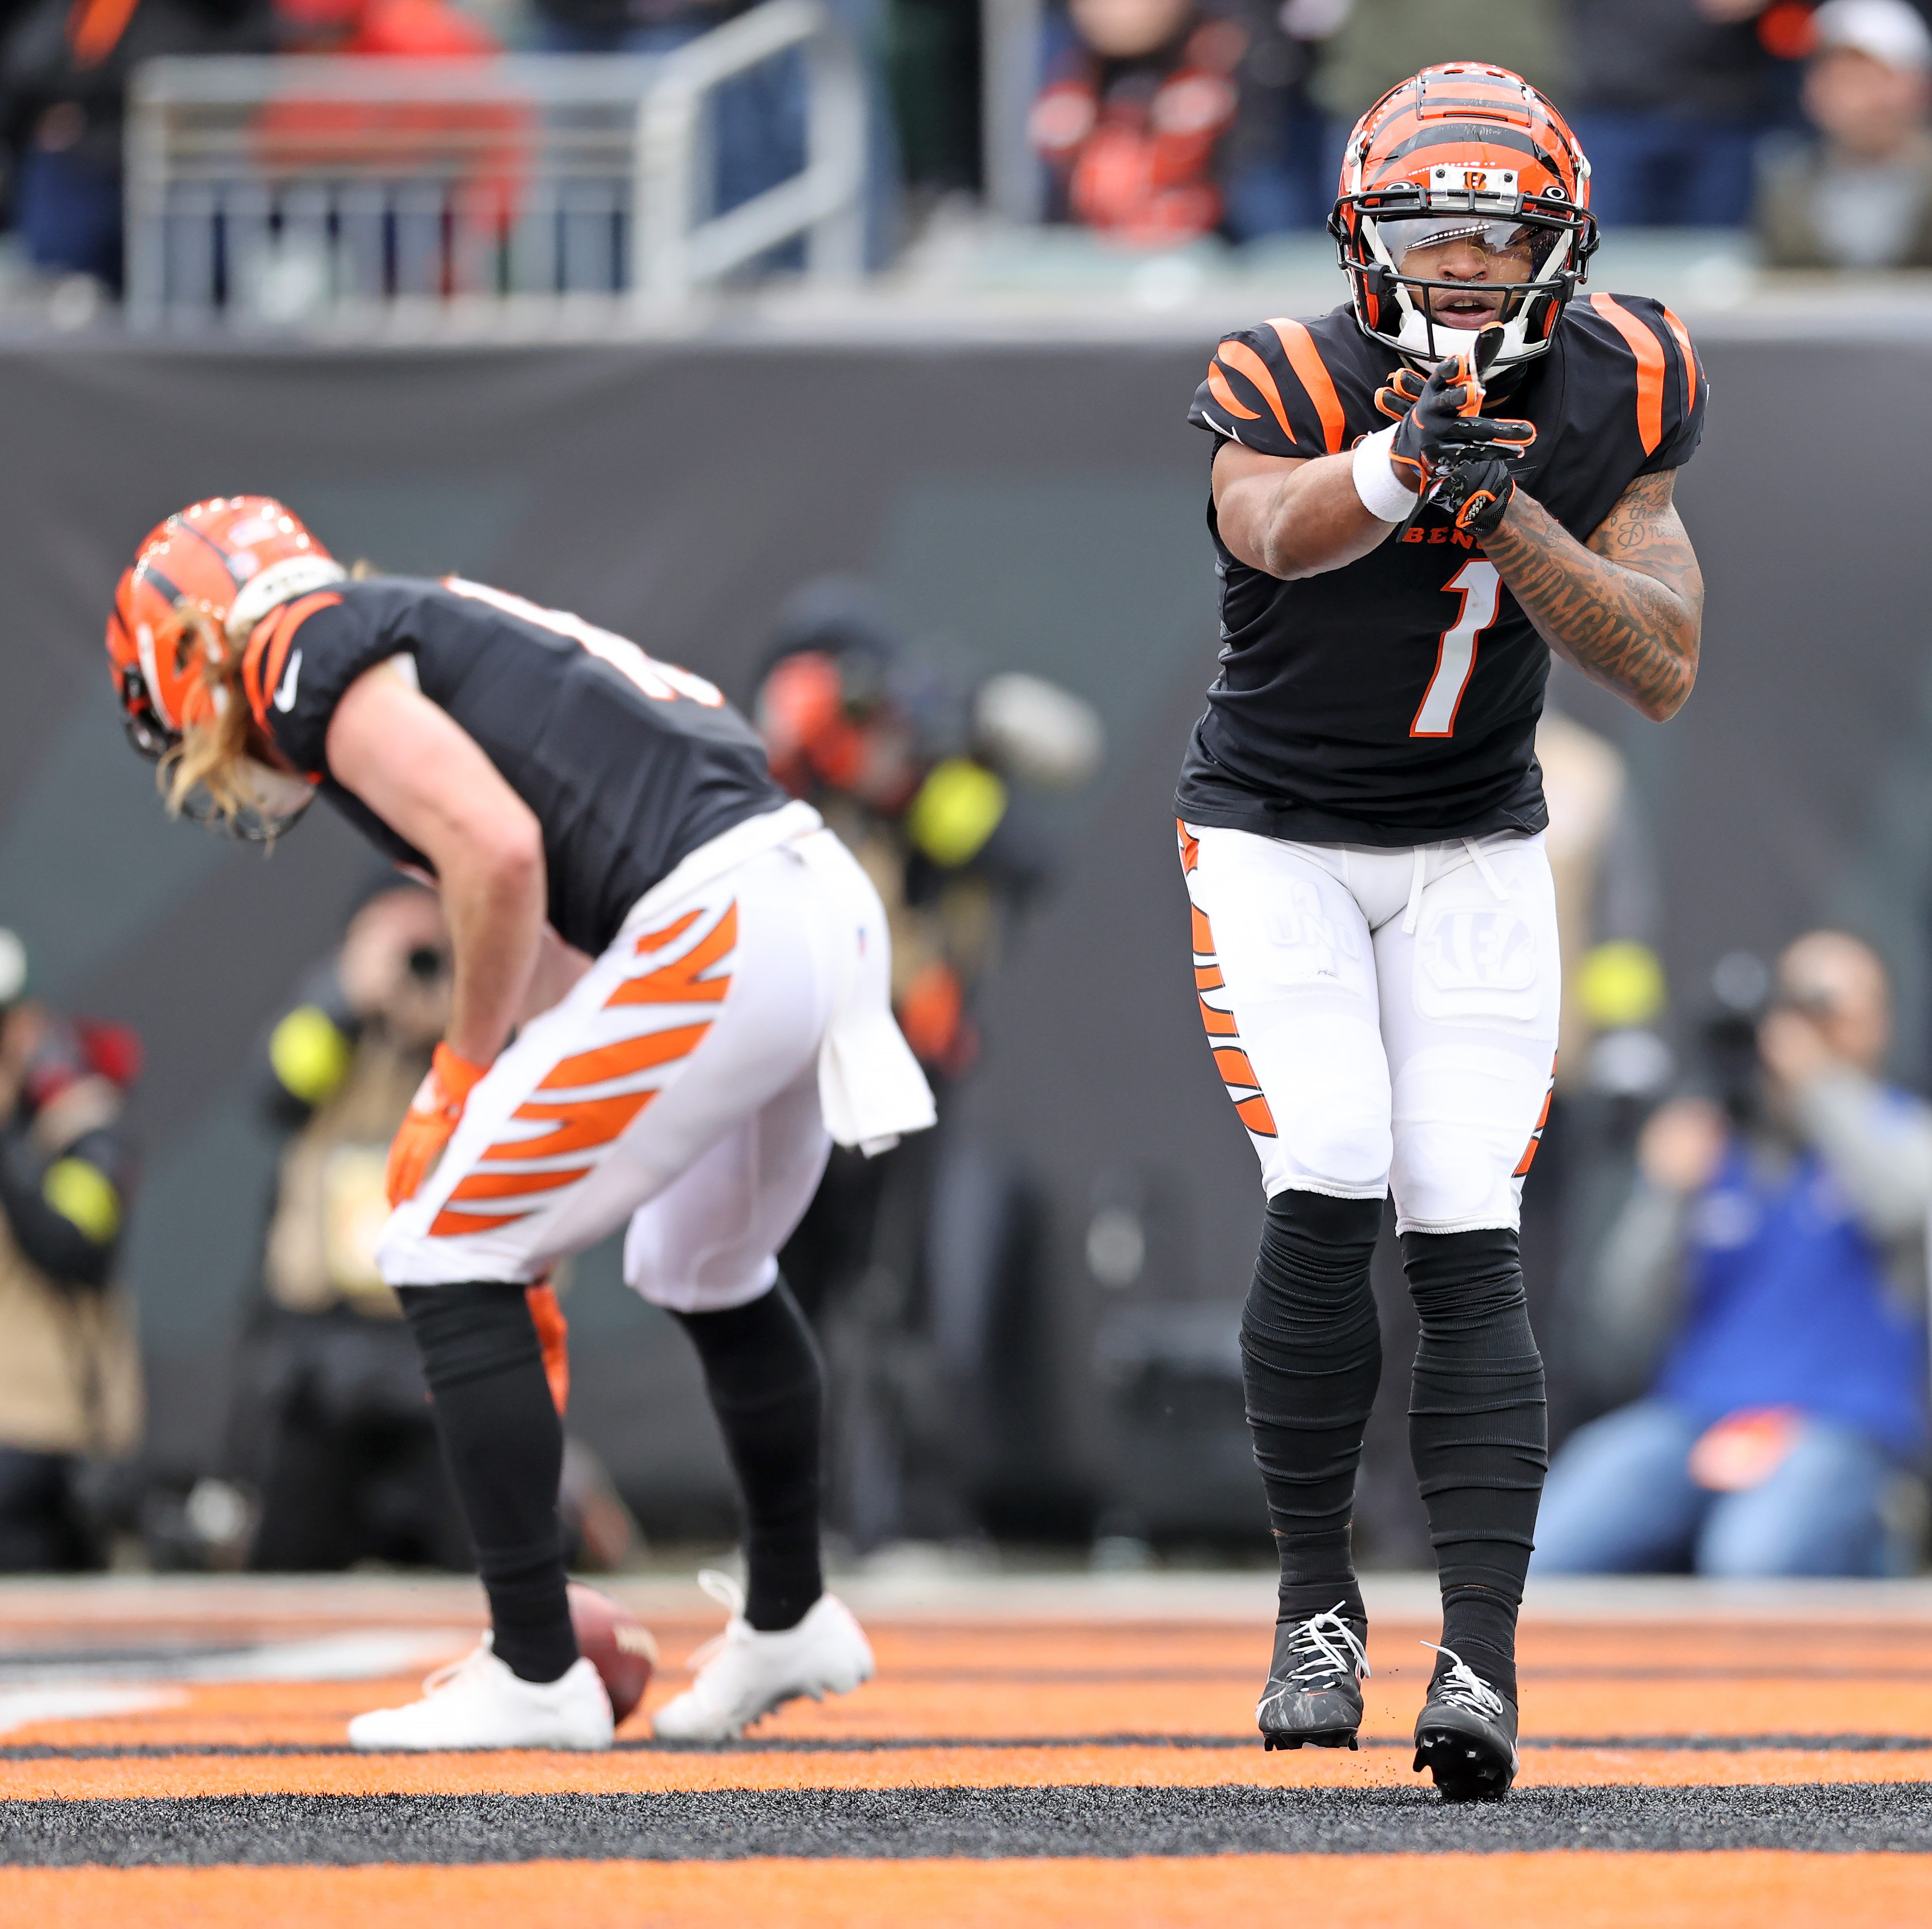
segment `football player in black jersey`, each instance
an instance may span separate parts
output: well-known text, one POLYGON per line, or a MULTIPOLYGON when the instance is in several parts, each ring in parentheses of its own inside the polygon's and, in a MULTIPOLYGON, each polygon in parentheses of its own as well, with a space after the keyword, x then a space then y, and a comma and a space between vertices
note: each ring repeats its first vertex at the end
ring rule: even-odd
POLYGON ((1518 1253, 1519 1199, 1547 1107, 1558 1022, 1558 947, 1534 736, 1552 648, 1658 720, 1684 703, 1696 675, 1703 589, 1671 491, 1702 432, 1706 384, 1683 326, 1654 301, 1577 292, 1595 242, 1585 156, 1550 104, 1514 74, 1473 62, 1429 68, 1372 107, 1351 135, 1333 221, 1352 299, 1319 320, 1272 320, 1221 342, 1190 416, 1215 437, 1209 518, 1221 580, 1222 667, 1190 745, 1177 798, 1203 1020, 1220 1068, 1262 1161, 1268 1215, 1242 1331, 1249 1412, 1282 1562, 1276 1646, 1257 1717, 1268 1746, 1355 1745, 1366 1623, 1348 1545, 1354 1474, 1382 1361, 1368 1266, 1388 1191, 1421 1328, 1411 1408, 1412 1448, 1442 1574, 1444 1633, 1417 1733, 1417 1762, 1451 1798, 1502 1792, 1516 1771, 1515 1624, 1547 1455, 1542 1366, 1527 1321, 1518 1253))
POLYGON ((865 874, 812 811, 773 783, 759 738, 710 684, 583 620, 473 582, 346 578, 344 570, 279 503, 248 497, 199 503, 152 533, 119 585, 106 642, 129 735, 155 759, 174 807, 271 837, 322 793, 392 856, 437 883, 452 937, 454 971, 449 1029, 389 1156, 391 1215, 377 1257, 413 1331, 491 1608, 492 1636, 412 1705, 358 1717, 350 1739, 369 1749, 610 1746, 610 1704, 572 1633, 556 1510, 562 1434, 539 1332, 560 1324, 542 1285, 555 1261, 626 1225, 626 1278, 679 1319, 694 1343, 746 1502, 748 1598, 723 1576, 704 1577, 731 1616, 689 1688, 655 1714, 660 1737, 722 1741, 791 1696, 849 1690, 872 1672, 868 1645, 848 1609, 823 1590, 818 1558, 819 1360, 772 1257, 812 1197, 832 1137, 874 1149, 932 1121, 932 1097, 890 1015, 886 917, 865 874))

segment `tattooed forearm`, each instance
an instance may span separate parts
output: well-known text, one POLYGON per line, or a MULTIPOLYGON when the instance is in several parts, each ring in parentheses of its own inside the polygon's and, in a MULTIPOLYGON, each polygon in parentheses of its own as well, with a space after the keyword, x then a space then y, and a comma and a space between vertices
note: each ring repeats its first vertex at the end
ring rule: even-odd
POLYGON ((1690 693, 1697 667, 1704 587, 1694 554, 1671 500, 1672 473, 1666 472, 1634 482, 1586 545, 1576 542, 1538 504, 1518 490, 1497 530, 1484 541, 1484 551, 1546 641, 1592 678, 1614 689, 1646 715, 1660 721, 1675 714, 1690 693))

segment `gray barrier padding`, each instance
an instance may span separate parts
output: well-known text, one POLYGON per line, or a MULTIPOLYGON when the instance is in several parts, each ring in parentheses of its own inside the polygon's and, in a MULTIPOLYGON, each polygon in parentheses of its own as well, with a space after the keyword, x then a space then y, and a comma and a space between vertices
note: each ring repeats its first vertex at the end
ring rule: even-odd
MULTIPOLYGON (((1166 1186, 1178 1224, 1148 1291, 1230 1302, 1244 1290, 1262 1203, 1254 1165, 1198 1033, 1169 801, 1174 773, 1216 650, 1211 560, 1201 519, 1208 443, 1182 419, 1211 343, 910 346, 648 346, 522 350, 225 353, 82 345, 0 352, 0 407, 14 454, 0 481, 9 542, 7 702, 0 707, 0 920, 22 930, 50 997, 137 1024, 151 1053, 136 1112, 148 1146, 148 1184, 133 1242, 162 1455, 192 1464, 218 1435, 220 1351, 258 1237, 267 1165, 246 1104, 245 1068, 260 1025, 331 936, 368 858, 340 825, 308 823, 267 862, 164 822, 110 713, 99 638, 113 582, 146 528, 187 500, 222 491, 280 493, 340 551, 403 570, 462 570, 607 623, 743 693, 778 608, 796 587, 828 569, 867 574, 932 650, 964 666, 1030 667, 1064 681, 1102 708, 1112 744, 1102 783, 1070 811, 1071 852, 1061 890, 1023 931, 986 1000, 973 1122, 1026 1162, 1046 1188, 1059 1433, 1040 1450, 1072 1480, 1096 1454, 1088 1363, 1100 1289, 1085 1272, 1081 1244, 1094 1198, 1123 1174, 1166 1186)), ((1932 873, 1932 685, 1925 657, 1919 451, 1932 443, 1932 346, 1727 340, 1709 347, 1710 432, 1679 493, 1710 586, 1702 681, 1682 717, 1658 729, 1566 675, 1564 700, 1630 755, 1661 853, 1672 981, 1694 1002, 1712 960, 1739 945, 1766 951, 1816 919, 1844 918, 1878 938, 1900 976, 1903 1063, 1923 1056, 1928 873, 1932 873)), ((718 1472, 686 1357, 614 1288, 580 1301, 580 1409, 616 1465, 716 1493, 718 1472)))

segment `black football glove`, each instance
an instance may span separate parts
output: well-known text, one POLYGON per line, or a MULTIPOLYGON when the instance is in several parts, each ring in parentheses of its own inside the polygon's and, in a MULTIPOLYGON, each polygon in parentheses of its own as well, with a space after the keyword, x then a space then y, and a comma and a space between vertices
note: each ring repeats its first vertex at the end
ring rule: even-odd
POLYGON ((1444 509, 1458 528, 1482 536, 1494 531, 1514 491, 1513 462, 1534 441, 1535 426, 1525 419, 1490 418, 1484 413, 1484 387, 1477 368, 1494 350, 1484 330, 1473 354, 1445 359, 1426 380, 1407 366, 1397 370, 1375 397, 1377 409, 1399 422, 1389 454, 1392 466, 1424 501, 1444 509))

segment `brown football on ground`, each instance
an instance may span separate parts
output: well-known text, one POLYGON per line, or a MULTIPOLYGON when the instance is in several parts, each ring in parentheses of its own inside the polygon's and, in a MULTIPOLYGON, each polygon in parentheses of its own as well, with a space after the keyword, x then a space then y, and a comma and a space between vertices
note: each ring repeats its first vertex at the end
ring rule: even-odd
POLYGON ((649 1630, 632 1611, 596 1590, 578 1583, 570 1583, 567 1591, 574 1630, 580 1654, 590 1660, 601 1676, 610 1700, 615 1721, 620 1724, 639 1706, 648 1686, 657 1657, 657 1645, 649 1630))

